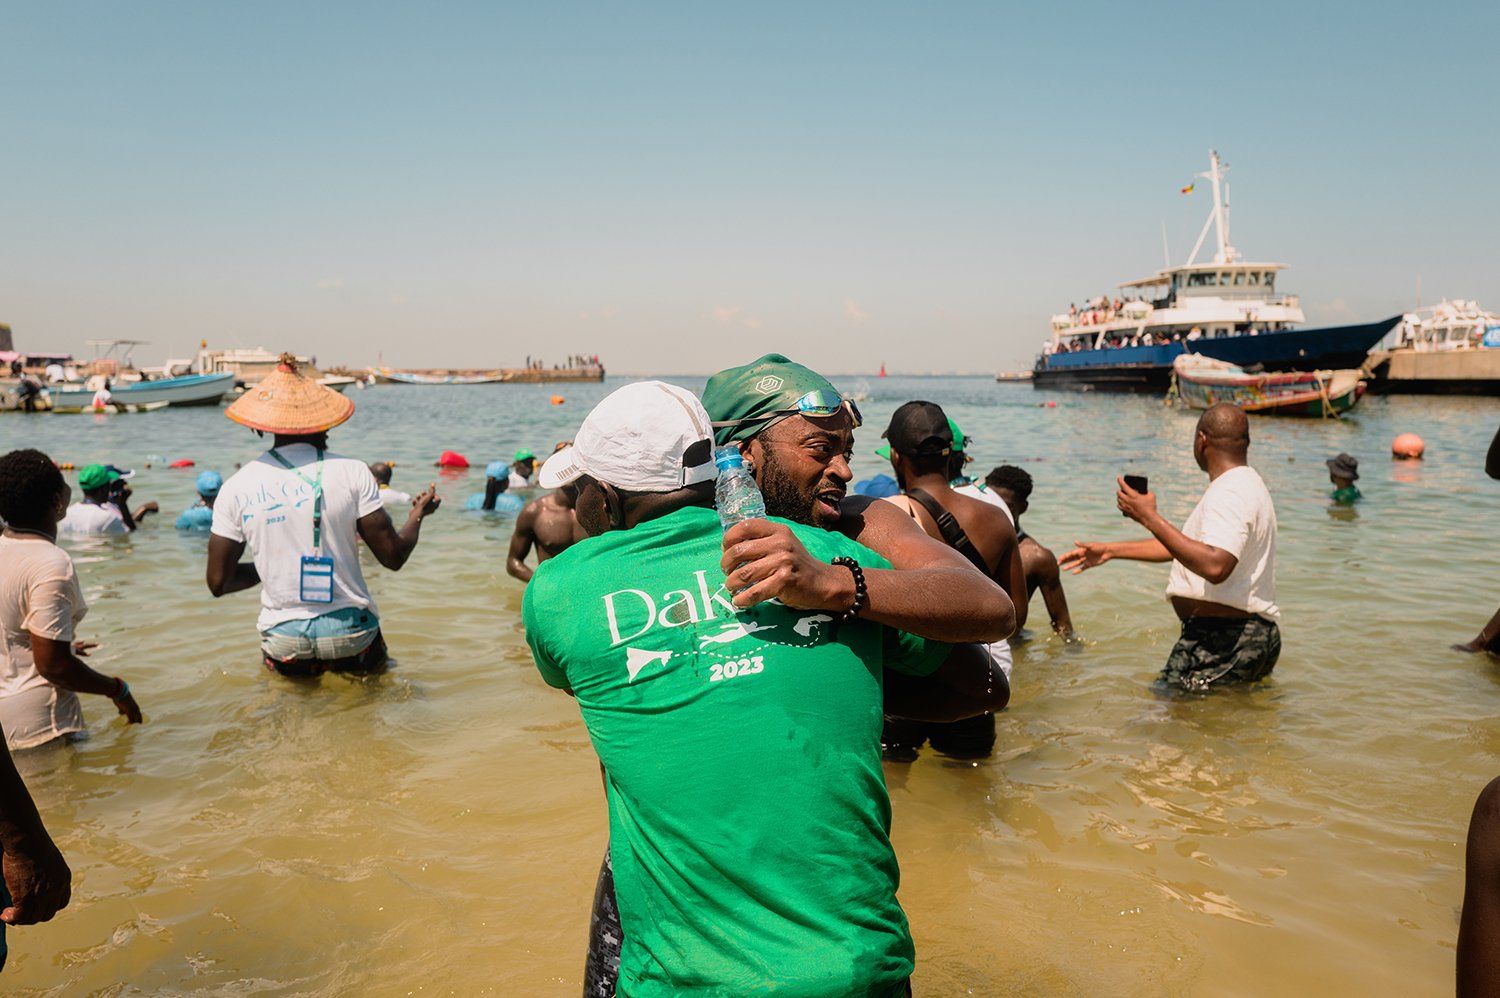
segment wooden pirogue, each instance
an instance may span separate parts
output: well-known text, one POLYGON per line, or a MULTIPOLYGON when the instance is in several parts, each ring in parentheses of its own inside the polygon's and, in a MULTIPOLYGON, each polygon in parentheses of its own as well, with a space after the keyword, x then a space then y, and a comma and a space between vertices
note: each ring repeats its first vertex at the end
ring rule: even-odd
POLYGON ((1251 373, 1231 364, 1196 354, 1182 354, 1173 361, 1173 395, 1189 408, 1204 409, 1225 402, 1236 405, 1248 412, 1278 415, 1337 418, 1351 409, 1365 393, 1367 385, 1362 371, 1356 369, 1251 373))

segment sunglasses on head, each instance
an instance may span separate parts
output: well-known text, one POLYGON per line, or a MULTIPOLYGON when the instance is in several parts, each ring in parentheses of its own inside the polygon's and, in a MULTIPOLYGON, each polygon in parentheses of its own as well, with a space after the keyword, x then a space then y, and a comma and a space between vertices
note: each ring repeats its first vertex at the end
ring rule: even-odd
POLYGON ((834 391, 816 390, 807 393, 796 400, 792 406, 737 420, 717 421, 711 424, 717 428, 742 426, 747 423, 764 422, 788 415, 799 415, 817 418, 826 418, 835 415, 842 409, 847 409, 856 428, 863 424, 862 415, 855 401, 834 391))

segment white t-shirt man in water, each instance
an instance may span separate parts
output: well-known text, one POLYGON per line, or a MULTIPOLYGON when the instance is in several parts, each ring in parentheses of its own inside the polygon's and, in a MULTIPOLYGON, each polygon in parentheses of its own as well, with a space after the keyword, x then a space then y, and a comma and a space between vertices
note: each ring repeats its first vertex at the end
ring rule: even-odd
POLYGON ((253 391, 244 393, 225 413, 232 419, 275 438, 272 448, 225 481, 214 504, 206 582, 214 597, 260 585, 261 611, 257 622, 266 667, 291 678, 313 677, 327 671, 370 672, 383 668, 387 658, 378 615, 358 562, 361 539, 384 567, 399 571, 416 547, 422 520, 441 505, 432 489, 417 496, 399 533, 393 526, 371 470, 362 462, 327 451, 327 431, 353 414, 353 402, 297 372, 294 359, 284 354, 281 365, 253 391), (248 548, 251 562, 239 561, 248 548))
POLYGON ((1120 510, 1152 532, 1152 540, 1082 543, 1059 559, 1060 567, 1078 572, 1116 558, 1173 562, 1166 593, 1182 623, 1182 633, 1160 678, 1169 687, 1194 691, 1237 682, 1255 682, 1271 674, 1281 650, 1275 587, 1276 518, 1272 499, 1261 477, 1246 462, 1249 443, 1248 419, 1241 409, 1223 402, 1203 413, 1194 436, 1194 458, 1210 478, 1210 485, 1180 531, 1157 513, 1154 494, 1133 491, 1121 478, 1117 502, 1120 510))

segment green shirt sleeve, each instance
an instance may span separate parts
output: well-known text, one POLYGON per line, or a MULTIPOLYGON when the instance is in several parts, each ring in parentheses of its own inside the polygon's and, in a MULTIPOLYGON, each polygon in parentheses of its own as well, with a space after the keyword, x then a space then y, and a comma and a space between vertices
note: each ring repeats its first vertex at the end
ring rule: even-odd
POLYGON ((527 586, 523 598, 522 613, 526 639, 539 673, 548 685, 558 689, 569 690, 571 686, 564 668, 546 648, 546 627, 543 619, 546 615, 547 601, 539 571, 527 586))
MULTIPOLYGON (((951 646, 922 638, 882 625, 883 665, 901 672, 919 676, 931 675, 946 660, 951 646)), ((878 553, 840 534, 794 525, 794 530, 814 556, 826 560, 839 556, 853 557, 864 569, 891 569, 891 563, 878 553)))

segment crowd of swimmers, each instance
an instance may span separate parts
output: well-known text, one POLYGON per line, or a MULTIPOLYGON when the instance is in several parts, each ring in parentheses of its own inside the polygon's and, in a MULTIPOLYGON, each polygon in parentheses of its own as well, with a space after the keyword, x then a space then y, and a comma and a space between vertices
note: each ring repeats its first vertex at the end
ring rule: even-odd
MULTIPOLYGON (((1021 527, 1035 484, 1025 468, 1000 464, 979 479, 968 474, 973 442, 938 403, 917 399, 898 407, 880 435, 891 473, 853 484, 849 463, 864 422, 857 402, 810 368, 775 353, 713 375, 701 395, 660 381, 631 382, 609 394, 544 462, 527 450, 487 466, 477 508, 496 512, 505 498, 516 516, 506 570, 524 583, 524 632, 541 680, 573 697, 601 761, 611 837, 599 871, 585 967, 585 994, 909 994, 916 952, 900 903, 882 759, 897 765, 930 750, 967 759, 990 755, 1011 692, 1013 642, 1040 590, 1052 630, 1066 640, 1075 630, 1061 578, 1123 559, 1171 563, 1165 592, 1182 628, 1156 682, 1174 696, 1257 682, 1271 674, 1282 650, 1275 580, 1277 519, 1270 491, 1248 460, 1251 423, 1239 408, 1220 404, 1201 414, 1189 444, 1207 487, 1182 525, 1162 516, 1146 480, 1120 476, 1114 503, 1141 530, 1133 539, 1080 542, 1058 558, 1021 527), (768 515, 723 526, 714 506, 718 469, 744 467, 755 477, 768 515), (546 492, 523 504, 512 492, 535 484, 546 492)), ((206 471, 178 525, 209 528, 204 581, 211 596, 259 589, 259 651, 266 670, 293 682, 380 673, 388 662, 380 615, 361 574, 361 546, 388 570, 401 570, 418 548, 423 522, 443 505, 433 486, 411 496, 393 489, 390 463, 366 464, 329 450, 329 432, 353 416, 354 402, 304 376, 288 355, 259 392, 242 395, 225 412, 271 444, 227 479, 206 471)), ((86 608, 72 561, 55 540, 72 514, 128 532, 154 505, 131 506, 127 470, 96 464, 79 471, 80 503, 57 465, 35 449, 0 455, 0 719, 9 747, 23 749, 84 731, 79 694, 105 697, 129 724, 143 719, 128 681, 93 670, 78 627, 86 608)), ((68 903, 70 878, 7 754, 0 761, 0 836, 10 925, 46 920, 68 903)), ((1483 829, 1500 824, 1500 787, 1476 814, 1460 961, 1487 983, 1500 965, 1500 848, 1483 829), (1496 870, 1495 883, 1475 882, 1475 866, 1496 870)), ((1327 461, 1336 504, 1357 501, 1358 460, 1345 453, 1327 461)), ((1500 650, 1500 612, 1470 649, 1500 650)), ((1487 465, 1500 478, 1500 433, 1487 465)))

